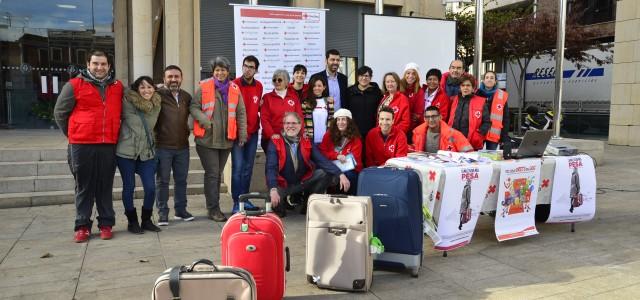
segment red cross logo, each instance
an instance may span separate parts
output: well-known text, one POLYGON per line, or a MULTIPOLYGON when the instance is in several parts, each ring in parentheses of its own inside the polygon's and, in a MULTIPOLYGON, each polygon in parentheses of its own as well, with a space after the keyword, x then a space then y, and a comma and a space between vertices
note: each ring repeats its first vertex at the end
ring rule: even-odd
POLYGON ((474 115, 476 118, 480 118, 481 116, 481 112, 480 111, 476 111, 474 114, 474 115))
POLYGON ((439 200, 440 200, 441 196, 441 193, 438 191, 436 194, 436 199, 439 200))
POLYGON ((496 189, 496 185, 490 185, 488 191, 489 194, 494 193, 495 193, 496 189))
POLYGON ((258 102, 259 98, 258 96, 253 96, 253 102, 256 103, 258 102))
POLYGON ((496 107, 498 110, 502 110, 503 107, 502 104, 497 104, 496 107))
POLYGON ((550 180, 548 179, 544 179, 542 183, 542 188, 547 188, 549 186, 550 180))
POLYGON ((395 145, 390 145, 388 148, 390 152, 394 152, 395 148, 395 145))
POLYGON ((436 173, 435 171, 429 171, 429 180, 431 181, 435 181, 435 177, 436 173))
POLYGON ((448 151, 452 151, 453 149, 452 145, 448 145, 447 148, 448 151))
POLYGON ((288 99, 288 104, 293 107, 295 104, 294 100, 290 99, 289 101, 288 99))
POLYGON ((392 107, 392 108, 394 112, 394 114, 397 114, 399 112, 399 108, 396 106, 392 107))

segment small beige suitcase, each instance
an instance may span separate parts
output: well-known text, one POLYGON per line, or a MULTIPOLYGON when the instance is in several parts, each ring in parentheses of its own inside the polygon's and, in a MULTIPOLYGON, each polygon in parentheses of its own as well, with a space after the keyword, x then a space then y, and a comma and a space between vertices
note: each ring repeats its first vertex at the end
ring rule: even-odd
POLYGON ((243 269, 239 268, 224 266, 216 266, 210 261, 206 259, 201 259, 193 263, 189 266, 177 266, 167 270, 156 280, 152 294, 151 299, 156 300, 178 299, 187 300, 198 300, 202 299, 221 300, 256 300, 256 284, 251 274, 243 269))
POLYGON ((308 203, 306 237, 306 269, 307 281, 323 288, 352 291, 368 291, 371 285, 373 264, 372 255, 370 251, 370 238, 372 234, 372 205, 371 198, 367 196, 351 196, 314 194, 309 197, 308 203))

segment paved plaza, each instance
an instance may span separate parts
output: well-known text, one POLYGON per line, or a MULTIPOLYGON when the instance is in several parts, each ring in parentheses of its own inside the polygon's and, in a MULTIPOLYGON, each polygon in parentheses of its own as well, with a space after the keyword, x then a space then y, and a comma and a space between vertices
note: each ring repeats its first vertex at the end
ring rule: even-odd
MULTIPOLYGON (((287 299, 587 299, 640 299, 640 188, 640 148, 607 146, 605 164, 596 169, 598 184, 597 212, 594 221, 576 225, 576 232, 570 232, 569 225, 553 224, 538 224, 539 235, 500 243, 496 241, 491 216, 481 216, 470 245, 451 252, 447 257, 432 249, 431 240, 425 239, 425 254, 419 278, 413 278, 407 273, 375 271, 372 289, 367 293, 345 293, 319 289, 307 283, 304 272, 305 250, 305 217, 292 212, 285 220, 287 245, 291 250, 292 267, 287 276, 287 299)), ((189 196, 189 208, 196 218, 193 222, 173 221, 159 233, 128 234, 121 202, 116 201, 117 221, 114 240, 100 241, 95 226, 89 243, 77 244, 72 241, 74 206, 69 204, 46 206, 0 209, 0 299, 149 299, 154 279, 167 268, 205 257, 220 262, 219 240, 222 224, 205 219, 204 196, 189 196)), ((41 139, 27 139, 19 142, 0 137, 3 146, 32 144, 37 148, 41 139)), ((230 196, 222 195, 223 211, 231 211, 230 196)), ((55 137, 53 143, 61 142, 55 137)))

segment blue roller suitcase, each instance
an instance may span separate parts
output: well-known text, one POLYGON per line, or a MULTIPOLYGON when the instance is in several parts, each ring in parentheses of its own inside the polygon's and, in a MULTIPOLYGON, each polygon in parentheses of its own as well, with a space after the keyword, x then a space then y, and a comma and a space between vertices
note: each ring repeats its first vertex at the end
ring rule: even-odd
POLYGON ((411 270, 412 276, 417 277, 422 263, 423 241, 423 228, 422 195, 420 177, 415 171, 392 168, 364 168, 359 176, 357 196, 371 196, 373 205, 373 234, 379 238, 384 246, 384 253, 376 255, 374 259, 374 266, 401 266, 411 270))

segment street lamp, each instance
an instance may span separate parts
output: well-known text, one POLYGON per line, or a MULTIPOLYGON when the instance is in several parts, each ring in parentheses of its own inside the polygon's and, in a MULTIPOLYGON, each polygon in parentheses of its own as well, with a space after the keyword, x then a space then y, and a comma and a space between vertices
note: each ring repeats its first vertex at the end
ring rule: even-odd
POLYGON ((557 29, 556 61, 555 74, 555 94, 553 108, 554 115, 553 120, 554 138, 560 138, 560 123, 562 95, 563 75, 564 50, 565 46, 566 15, 567 5, 567 0, 558 0, 558 16, 559 14, 557 29))

